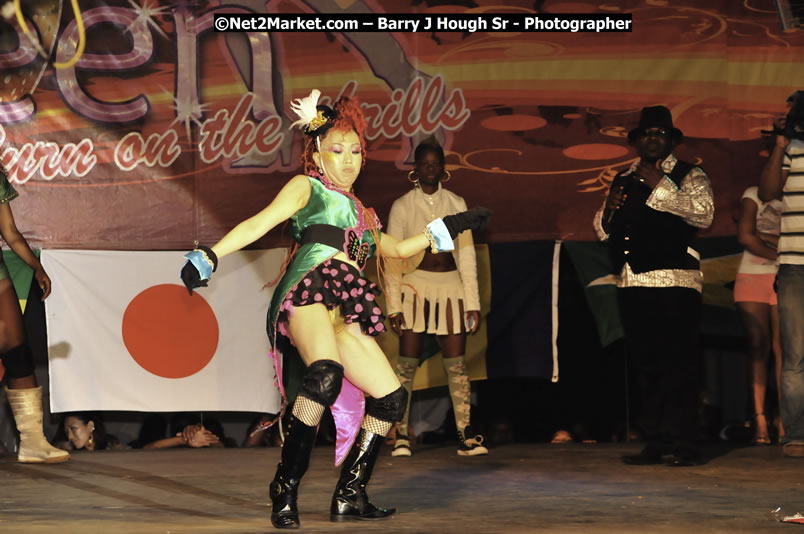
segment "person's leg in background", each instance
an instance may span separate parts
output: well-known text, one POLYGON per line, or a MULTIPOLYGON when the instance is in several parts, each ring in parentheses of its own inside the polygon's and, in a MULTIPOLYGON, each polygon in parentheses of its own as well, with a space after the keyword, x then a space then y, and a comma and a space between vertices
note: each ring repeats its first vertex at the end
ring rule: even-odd
POLYGON ((697 441, 699 361, 698 335, 700 319, 700 294, 693 290, 682 288, 625 288, 617 291, 629 357, 632 361, 639 389, 640 405, 639 421, 647 444, 640 454, 622 457, 624 463, 641 465, 662 463, 664 455, 679 454, 685 458, 674 465, 689 465, 697 461, 695 441, 697 441))
POLYGON ((783 359, 781 374, 781 413, 785 434, 784 455, 795 457, 804 457, 804 265, 781 264, 777 276, 777 287, 779 306, 780 333, 783 359))
MULTIPOLYGON (((483 445, 484 437, 473 432, 471 428, 471 388, 465 362, 466 333, 463 323, 457 325, 453 324, 452 302, 447 300, 446 309, 447 330, 450 334, 438 336, 442 351, 444 369, 447 375, 448 385, 454 413, 459 442, 458 454, 464 456, 488 455, 488 449, 483 445)), ((463 318, 463 301, 458 301, 459 317, 463 318)))
POLYGON ((774 421, 774 425, 776 429, 779 443, 783 443, 785 435, 780 413, 781 405, 781 373, 783 357, 782 353, 778 306, 778 300, 774 299, 770 309, 771 331, 771 341, 772 353, 774 357, 774 367, 775 373, 774 375, 776 387, 776 402, 777 400, 776 415, 774 421))
POLYGON ((767 373, 768 357, 771 347, 770 307, 767 303, 735 301, 748 337, 751 378, 751 387, 753 403, 754 444, 770 444, 767 420, 765 413, 765 401, 767 385, 767 373))
POLYGON ((412 386, 419 363, 419 355, 421 351, 423 333, 415 332, 410 329, 403 329, 400 339, 400 354, 397 362, 396 373, 400 383, 408 394, 403 419, 396 425, 396 436, 391 456, 411 456, 410 432, 409 431, 410 405, 412 397, 412 386))
POLYGON ((654 304, 664 312, 662 322, 667 326, 655 342, 662 359, 662 373, 664 377, 663 418, 663 433, 669 440, 672 446, 670 464, 678 467, 698 465, 701 461, 699 444, 700 440, 699 410, 700 398, 700 353, 701 293, 695 290, 686 288, 669 288, 660 290, 663 298, 654 304))
POLYGON ((640 288, 623 288, 616 291, 625 338, 627 357, 635 375, 633 382, 636 384, 640 407, 637 418, 645 440, 645 446, 639 454, 622 457, 623 463, 640 465, 659 464, 665 452, 658 423, 661 414, 661 406, 657 402, 656 383, 661 381, 661 373, 657 370, 651 356, 653 345, 650 333, 650 325, 643 307, 649 304, 649 295, 643 295, 648 289, 640 288))

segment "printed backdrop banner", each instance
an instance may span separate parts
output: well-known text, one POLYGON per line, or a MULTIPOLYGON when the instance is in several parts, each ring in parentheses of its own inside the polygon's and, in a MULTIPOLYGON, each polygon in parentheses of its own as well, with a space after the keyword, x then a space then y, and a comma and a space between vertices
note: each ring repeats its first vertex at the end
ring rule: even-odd
MULTIPOLYGON (((0 157, 21 197, 12 204, 22 232, 39 248, 142 250, 183 250, 195 240, 211 244, 244 218, 261 210, 298 170, 303 134, 288 127, 296 119, 289 102, 321 89, 323 104, 345 95, 357 95, 369 120, 365 136, 368 160, 355 187, 359 197, 385 220, 393 200, 408 191, 413 147, 432 136, 443 144, 452 178, 447 187, 464 197, 469 206, 485 205, 496 213, 485 238, 490 242, 594 241, 591 221, 616 171, 626 168, 638 157, 625 138, 643 106, 666 104, 685 137, 678 156, 700 164, 712 178, 716 207, 714 224, 705 236, 734 235, 731 208, 748 185, 755 185, 767 154, 760 131, 769 127, 793 90, 804 88, 804 31, 782 31, 774 0, 609 0, 602 2, 463 0, 303 0, 268 2, 264 0, 190 1, 140 0, 81 0, 84 36, 68 1, 41 0, 20 3, 27 23, 57 66, 41 57, 14 17, 0 20, 0 157), (328 13, 342 15, 396 13, 476 15, 501 12, 548 17, 556 13, 632 14, 632 33, 452 31, 296 32, 260 31, 225 33, 213 31, 214 16, 225 13, 267 13, 275 14, 328 13), (82 36, 84 54, 76 56, 82 36)), ((276 229, 259 241, 258 248, 279 247, 281 232, 276 229)))
POLYGON ((55 282, 46 306, 52 412, 95 410, 168 411, 243 411, 277 413, 280 402, 265 329, 267 309, 273 291, 263 286, 276 276, 286 253, 284 249, 239 252, 226 257, 207 288, 199 288, 191 297, 178 278, 184 260, 180 252, 89 251, 43 250, 42 264, 55 282))

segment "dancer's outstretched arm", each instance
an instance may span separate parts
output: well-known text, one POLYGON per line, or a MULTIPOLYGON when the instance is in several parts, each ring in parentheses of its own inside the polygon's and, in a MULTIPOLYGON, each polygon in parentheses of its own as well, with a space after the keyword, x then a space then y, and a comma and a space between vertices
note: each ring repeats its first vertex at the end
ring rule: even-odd
POLYGON ((220 258, 237 251, 259 239, 276 226, 288 219, 307 204, 311 193, 309 178, 304 175, 297 175, 284 186, 271 203, 258 213, 238 224, 217 243, 211 247, 216 256, 220 258))
POLYGON ((381 247, 385 255, 396 258, 409 258, 430 247, 434 253, 454 250, 454 241, 460 233, 466 230, 479 231, 485 228, 492 213, 488 208, 479 207, 437 219, 428 224, 422 233, 402 240, 396 239, 386 234, 382 234, 381 247))
POLYGON ((217 268, 219 258, 237 251, 254 242, 276 226, 289 218, 306 205, 311 193, 309 178, 304 175, 297 175, 284 186, 270 204, 260 212, 240 223, 211 248, 202 245, 185 255, 187 261, 181 271, 181 278, 191 295, 194 288, 206 286, 211 275, 217 268))

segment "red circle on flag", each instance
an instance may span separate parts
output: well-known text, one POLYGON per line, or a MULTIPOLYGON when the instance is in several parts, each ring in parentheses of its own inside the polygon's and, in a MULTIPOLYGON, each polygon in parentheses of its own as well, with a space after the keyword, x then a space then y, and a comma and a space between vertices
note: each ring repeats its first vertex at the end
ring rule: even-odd
POLYGON ((184 378, 200 371, 209 363, 216 351, 219 338, 219 329, 216 317, 209 303, 197 292, 190 296, 185 287, 175 284, 163 284, 148 288, 133 298, 124 312, 122 326, 122 335, 125 346, 134 360, 147 371, 164 378, 184 378))

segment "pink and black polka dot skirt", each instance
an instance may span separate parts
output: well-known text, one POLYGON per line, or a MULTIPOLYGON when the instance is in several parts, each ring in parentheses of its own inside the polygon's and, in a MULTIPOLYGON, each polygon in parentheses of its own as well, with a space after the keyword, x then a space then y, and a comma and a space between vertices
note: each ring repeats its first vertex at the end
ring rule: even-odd
POLYGON ((363 277, 358 269, 348 263, 335 259, 329 259, 319 265, 302 278, 294 288, 289 292, 280 308, 279 321, 280 332, 285 333, 284 325, 293 307, 322 303, 329 311, 339 306, 342 315, 346 323, 358 322, 366 335, 377 336, 385 330, 384 321, 385 317, 376 301, 380 293, 379 286, 363 277))

